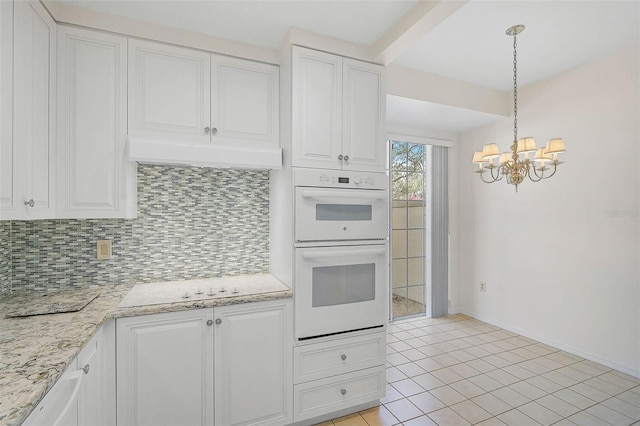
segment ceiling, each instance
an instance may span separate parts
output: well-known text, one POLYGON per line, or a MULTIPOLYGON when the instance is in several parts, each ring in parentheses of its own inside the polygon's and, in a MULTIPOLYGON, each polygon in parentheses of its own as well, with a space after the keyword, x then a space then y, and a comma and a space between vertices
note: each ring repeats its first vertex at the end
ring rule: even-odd
MULTIPOLYGON (((571 1, 473 0, 466 2, 442 1, 462 6, 446 16, 434 18, 436 23, 422 31, 387 59, 388 65, 398 65, 492 89, 508 91, 512 88, 513 58, 513 39, 503 32, 514 24, 525 24, 526 30, 518 36, 518 82, 520 87, 552 76, 640 42, 640 0, 612 1, 575 0, 571 1)), ((402 0, 180 0, 99 0, 67 1, 62 3, 120 16, 156 23, 266 48, 280 49, 289 28, 298 28, 374 48, 382 41, 398 33, 399 26, 424 10, 425 2, 402 0)), ((402 98, 389 98, 388 103, 390 119, 415 120, 414 126, 458 133, 498 120, 498 116, 402 98)))

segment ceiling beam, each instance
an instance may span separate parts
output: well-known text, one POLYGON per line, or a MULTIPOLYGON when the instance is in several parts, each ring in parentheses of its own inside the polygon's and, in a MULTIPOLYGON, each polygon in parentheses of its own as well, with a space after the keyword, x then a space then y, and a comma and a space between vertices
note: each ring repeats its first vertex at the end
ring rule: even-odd
POLYGON ((439 0, 437 1, 421 1, 395 25, 376 42, 372 49, 373 58, 376 63, 388 65, 408 50, 418 41, 443 22, 466 4, 470 0, 439 0))
POLYGON ((510 92, 491 89, 449 78, 398 66, 391 65, 386 67, 386 82, 387 94, 445 105, 502 116, 510 116, 510 92))

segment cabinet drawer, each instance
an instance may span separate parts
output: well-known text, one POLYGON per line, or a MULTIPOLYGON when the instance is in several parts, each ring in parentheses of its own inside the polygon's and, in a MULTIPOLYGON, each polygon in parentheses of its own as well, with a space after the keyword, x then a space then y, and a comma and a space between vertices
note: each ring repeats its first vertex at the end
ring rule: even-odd
POLYGON ((294 347, 294 383, 301 383, 375 366, 384 365, 386 357, 385 345, 387 333, 383 332, 365 335, 294 347))
POLYGON ((379 399, 385 396, 385 365, 376 367, 325 379, 305 383, 294 386, 294 421, 300 421, 379 399))

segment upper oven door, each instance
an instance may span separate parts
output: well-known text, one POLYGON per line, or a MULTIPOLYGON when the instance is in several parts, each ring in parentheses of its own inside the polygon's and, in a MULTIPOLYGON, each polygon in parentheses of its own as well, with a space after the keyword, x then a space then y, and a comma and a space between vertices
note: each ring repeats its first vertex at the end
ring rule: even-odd
POLYGON ((295 206, 295 242, 355 240, 386 239, 388 234, 388 221, 387 190, 344 189, 309 187, 296 187, 295 206))

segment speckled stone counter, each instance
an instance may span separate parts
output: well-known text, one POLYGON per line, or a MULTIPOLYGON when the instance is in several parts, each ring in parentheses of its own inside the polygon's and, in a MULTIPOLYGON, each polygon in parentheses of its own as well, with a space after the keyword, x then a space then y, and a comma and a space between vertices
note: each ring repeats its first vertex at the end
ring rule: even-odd
POLYGON ((255 302, 287 298, 292 297, 292 292, 284 286, 273 291, 259 294, 243 294, 237 295, 229 293, 228 297, 185 301, 181 302, 119 308, 119 304, 134 285, 100 286, 100 295, 81 310, 76 312, 41 315, 15 318, 4 318, 12 308, 10 299, 0 300, 0 425, 19 425, 29 414, 58 379, 68 365, 104 322, 115 318, 255 302))

